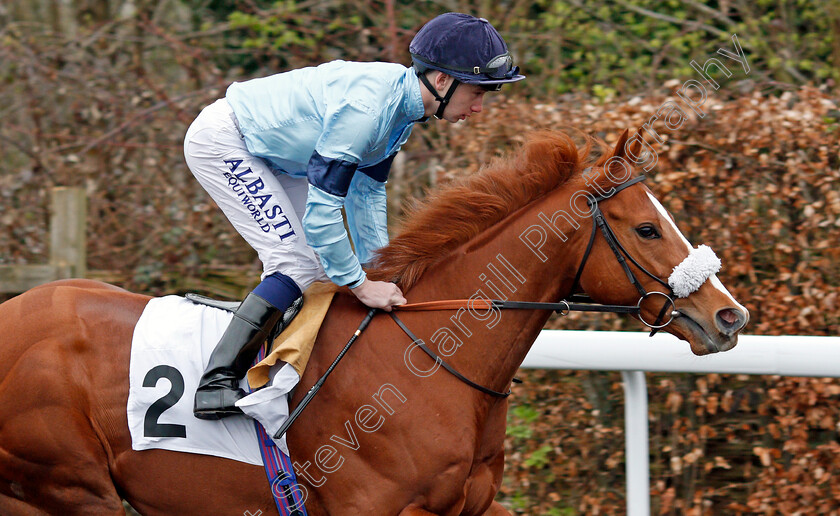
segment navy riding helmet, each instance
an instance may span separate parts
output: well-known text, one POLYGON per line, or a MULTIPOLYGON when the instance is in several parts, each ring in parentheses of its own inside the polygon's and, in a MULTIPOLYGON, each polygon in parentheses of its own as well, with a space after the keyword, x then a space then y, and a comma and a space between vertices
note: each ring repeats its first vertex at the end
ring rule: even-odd
POLYGON ((489 90, 499 90, 502 84, 516 82, 526 78, 519 74, 519 67, 514 67, 512 57, 503 38, 487 20, 462 13, 446 13, 436 17, 424 25, 410 43, 409 49, 414 67, 420 79, 441 104, 434 116, 441 119, 444 110, 459 83, 478 84, 489 90), (430 69, 438 70, 451 76, 456 79, 442 98, 423 73, 430 69))

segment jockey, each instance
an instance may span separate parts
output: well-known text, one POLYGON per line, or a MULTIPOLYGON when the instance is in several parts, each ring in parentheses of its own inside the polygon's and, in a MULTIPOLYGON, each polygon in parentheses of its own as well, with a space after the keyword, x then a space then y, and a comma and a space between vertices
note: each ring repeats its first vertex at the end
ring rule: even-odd
POLYGON ((234 404, 246 394, 237 387, 270 330, 313 281, 328 279, 349 289, 365 306, 387 310, 406 301, 395 283, 368 280, 361 265, 371 261, 374 251, 388 243, 386 220, 386 182, 393 159, 417 122, 424 122, 431 116, 455 123, 481 111, 485 92, 499 90, 502 84, 522 80, 502 37, 487 20, 460 13, 446 13, 431 20, 416 34, 410 45, 413 68, 391 63, 332 62, 230 85, 225 97, 206 107, 188 129, 185 140, 185 159, 191 171, 240 234, 256 250, 263 265, 261 283, 244 299, 214 350, 195 396, 194 414, 201 419, 217 419, 241 412, 234 404), (342 205, 355 249, 355 254, 344 226, 342 205))

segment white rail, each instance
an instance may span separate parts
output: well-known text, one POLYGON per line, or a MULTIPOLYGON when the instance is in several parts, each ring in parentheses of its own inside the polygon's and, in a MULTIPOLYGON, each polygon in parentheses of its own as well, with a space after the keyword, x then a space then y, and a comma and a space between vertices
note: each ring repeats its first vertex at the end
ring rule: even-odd
POLYGON ((788 336, 740 336, 738 345, 730 351, 702 357, 692 355, 687 344, 668 334, 659 334, 649 339, 647 333, 631 332, 600 332, 543 330, 524 361, 521 367, 539 369, 614 370, 622 372, 625 395, 626 469, 627 481, 627 516, 649 516, 650 512, 648 412, 647 391, 644 372, 728 373, 737 374, 827 377, 840 377, 840 337, 788 336))

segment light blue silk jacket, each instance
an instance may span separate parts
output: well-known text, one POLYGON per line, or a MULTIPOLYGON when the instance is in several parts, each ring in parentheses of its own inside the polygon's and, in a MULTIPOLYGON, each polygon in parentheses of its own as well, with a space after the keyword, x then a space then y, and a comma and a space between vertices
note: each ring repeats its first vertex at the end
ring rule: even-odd
POLYGON ((263 158, 273 173, 307 177, 310 184, 305 214, 302 221, 307 242, 317 253, 330 279, 339 285, 358 286, 366 279, 360 263, 369 262, 374 251, 388 243, 385 185, 393 158, 410 134, 413 124, 424 116, 419 81, 413 70, 398 64, 333 61, 324 64, 233 84, 227 90, 226 97, 233 110, 248 149, 253 155, 263 158), (341 215, 344 206, 356 254, 352 250, 341 215))

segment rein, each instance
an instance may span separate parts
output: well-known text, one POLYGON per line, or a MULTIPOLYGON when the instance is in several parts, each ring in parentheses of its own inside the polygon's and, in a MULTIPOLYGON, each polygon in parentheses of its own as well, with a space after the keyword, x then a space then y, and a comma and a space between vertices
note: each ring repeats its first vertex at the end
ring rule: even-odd
POLYGON ((616 313, 639 314, 639 306, 594 304, 589 302, 574 302, 578 301, 586 301, 590 299, 583 296, 572 296, 569 301, 563 300, 557 303, 543 302, 514 301, 498 300, 489 300, 481 298, 444 300, 412 303, 394 306, 395 310, 406 311, 423 311, 456 310, 461 308, 485 310, 492 309, 539 309, 552 310, 564 316, 570 311, 606 312, 616 313))
POLYGON ((603 305, 584 303, 577 303, 564 300, 557 303, 474 299, 462 299, 460 300, 446 300, 412 303, 396 306, 389 314, 394 321, 420 349, 433 359, 438 364, 464 383, 482 392, 496 397, 505 398, 511 394, 510 390, 504 393, 488 388, 474 382, 463 375, 433 351, 406 326, 396 314, 395 310, 408 311, 430 311, 443 310, 474 309, 482 310, 499 309, 552 310, 564 317, 571 311, 583 311, 640 314, 640 306, 603 305))
POLYGON ((426 346, 424 342, 413 334, 410 330, 392 310, 389 314, 398 326, 412 339, 414 343, 437 363, 461 381, 483 393, 502 398, 507 398, 511 393, 510 389, 505 393, 499 392, 476 383, 470 380, 455 369, 446 362, 439 356, 426 346))

